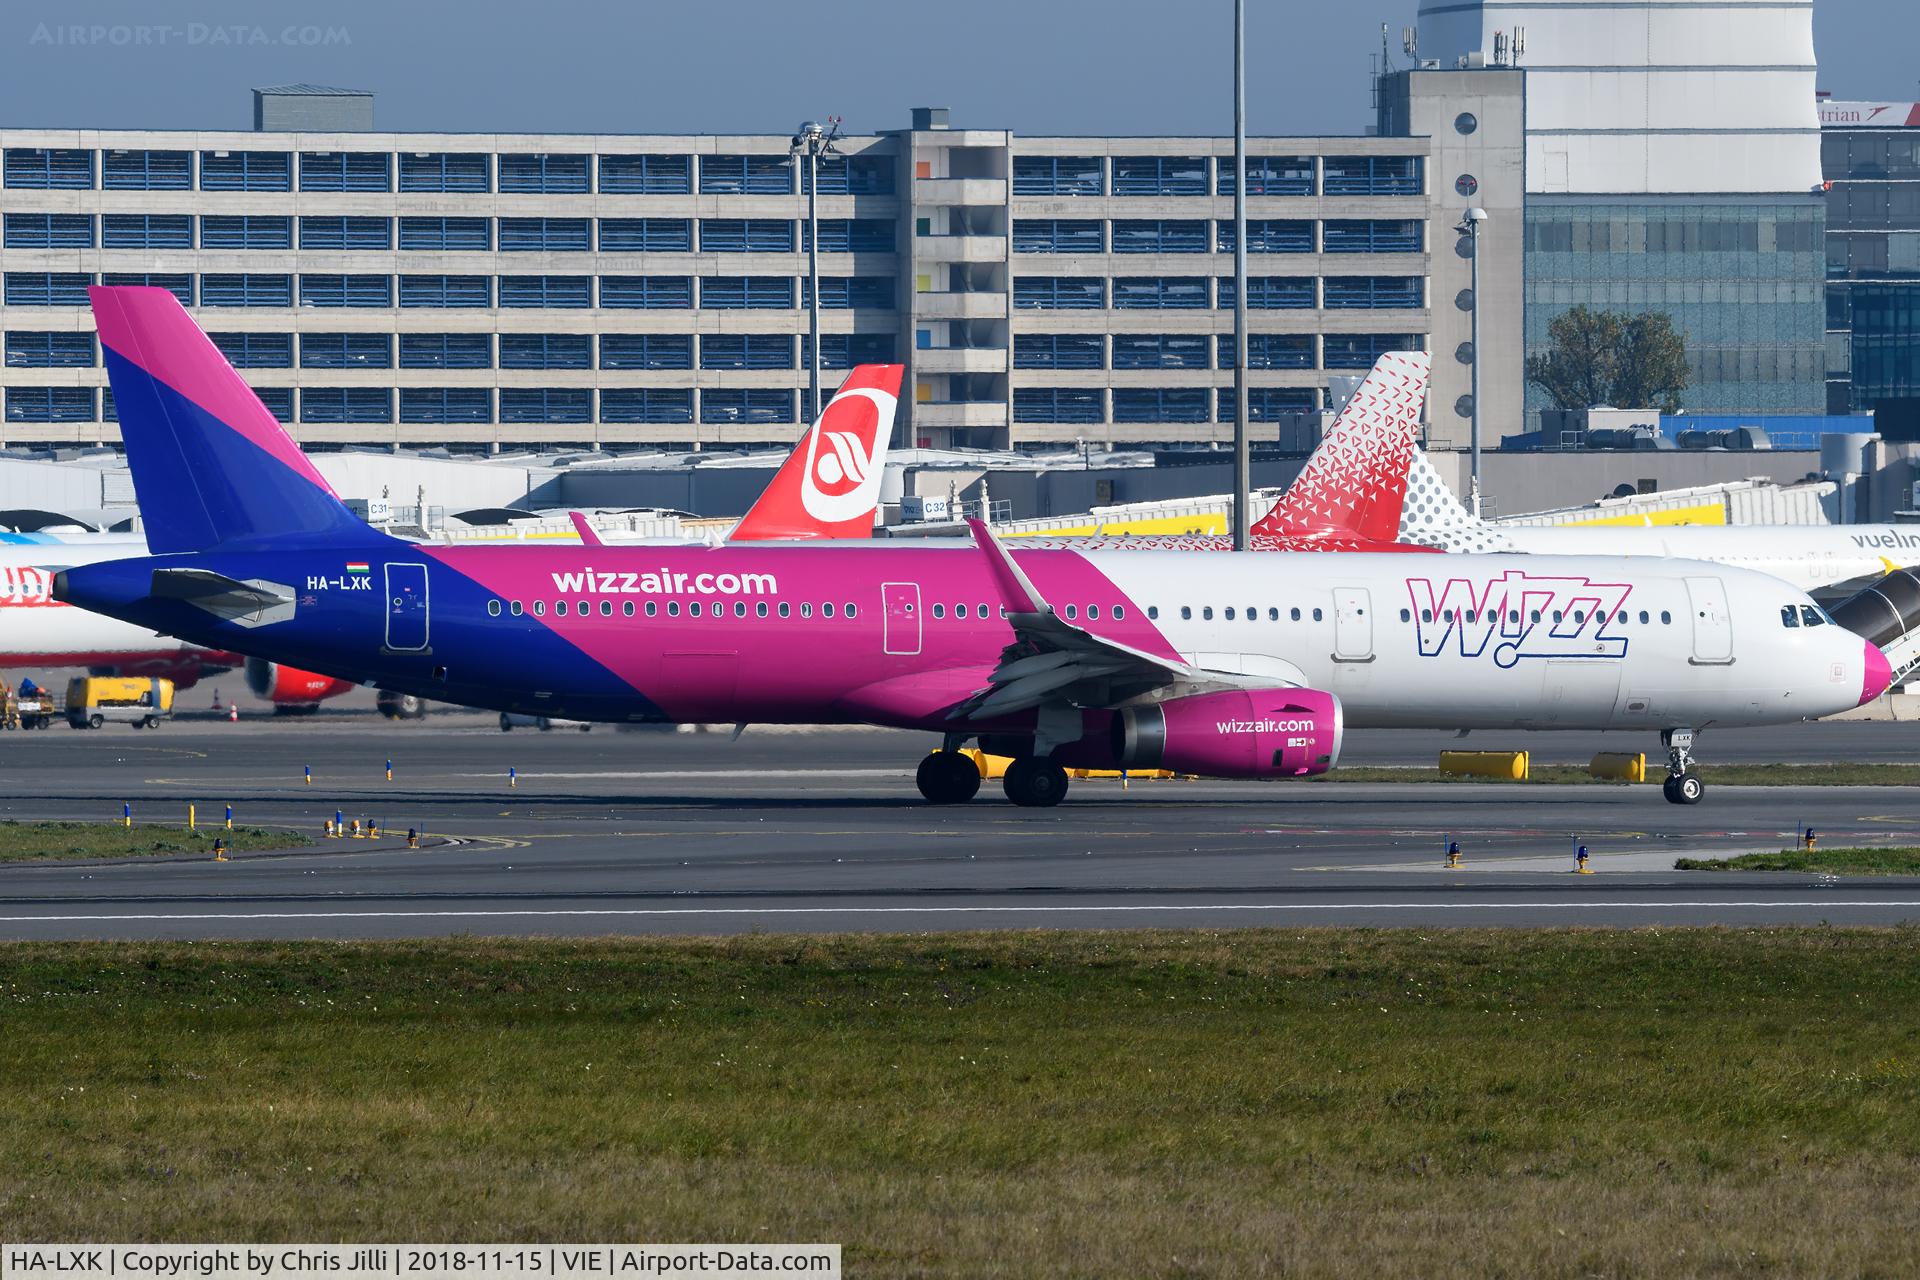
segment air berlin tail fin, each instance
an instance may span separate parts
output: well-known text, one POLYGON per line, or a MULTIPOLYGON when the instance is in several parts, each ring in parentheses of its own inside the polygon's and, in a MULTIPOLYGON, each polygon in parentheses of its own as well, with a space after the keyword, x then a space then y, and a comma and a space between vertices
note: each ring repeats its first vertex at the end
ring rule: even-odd
POLYGON ((1253 527, 1255 535, 1295 537, 1334 534, 1390 544, 1398 537, 1408 469, 1417 441, 1421 408, 1426 393, 1430 364, 1428 352, 1412 351, 1383 353, 1277 505, 1253 527))
POLYGON ((903 365, 856 365, 761 496, 730 534, 729 541, 871 538, 904 369, 903 365))

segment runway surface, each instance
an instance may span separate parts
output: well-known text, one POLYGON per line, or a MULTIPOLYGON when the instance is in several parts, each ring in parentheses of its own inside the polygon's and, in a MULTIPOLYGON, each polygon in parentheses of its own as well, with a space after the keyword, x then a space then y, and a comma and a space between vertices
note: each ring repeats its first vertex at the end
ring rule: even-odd
MULTIPOLYGON (((1664 804, 1656 787, 1345 783, 1079 782, 1058 810, 1017 810, 989 782, 972 805, 935 809, 920 802, 910 777, 929 736, 871 731, 750 731, 736 743, 723 734, 499 731, 492 718, 459 714, 394 724, 363 715, 325 715, 306 720, 178 721, 158 729, 0 734, 0 818, 115 818, 127 801, 140 821, 180 823, 191 801, 204 819, 233 803, 238 821, 317 833, 334 811, 428 833, 430 848, 341 839, 305 850, 234 858, 0 865, 0 937, 374 937, 479 934, 697 933, 1174 925, 1480 925, 1823 922, 1880 924, 1920 920, 1920 879, 1674 872, 1673 857, 1783 848, 1810 824, 1825 843, 1920 843, 1920 811, 1909 788, 1717 788, 1695 809, 1664 804), (1598 875, 1570 875, 1575 842, 1588 844, 1598 875), (1452 872, 1440 866, 1447 839, 1461 840, 1468 864, 1452 872)), ((1920 760, 1920 731, 1908 724, 1852 722, 1703 735, 1701 757, 1711 761, 1920 760)), ((1467 746, 1533 749, 1539 762, 1582 761, 1595 750, 1652 749, 1644 735, 1475 734, 1467 746)), ((1350 733, 1350 763, 1429 763, 1451 734, 1350 733)))

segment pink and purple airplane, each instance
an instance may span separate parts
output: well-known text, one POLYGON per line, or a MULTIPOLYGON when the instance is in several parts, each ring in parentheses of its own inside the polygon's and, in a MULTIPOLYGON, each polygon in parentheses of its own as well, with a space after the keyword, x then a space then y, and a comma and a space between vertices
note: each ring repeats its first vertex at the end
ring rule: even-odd
MULTIPOLYGON (((934 803, 970 800, 981 784, 966 742, 1013 757, 1004 790, 1019 805, 1058 804, 1071 766, 1156 769, 1230 778, 1304 778, 1333 768, 1349 727, 1642 729, 1661 732, 1669 757, 1668 799, 1693 804, 1704 792, 1691 753, 1696 729, 1795 722, 1848 709, 1880 694, 1890 677, 1886 658, 1783 582, 1728 566, 1656 558, 1009 549, 977 523, 971 541, 941 546, 753 543, 706 546, 412 545, 356 520, 167 290, 108 286, 91 294, 152 555, 69 568, 55 580, 58 599, 193 641, 428 698, 505 711, 584 720, 872 724, 938 732, 944 743, 918 765, 919 790, 934 803)), ((895 408, 884 388, 853 389, 886 422, 895 408)))

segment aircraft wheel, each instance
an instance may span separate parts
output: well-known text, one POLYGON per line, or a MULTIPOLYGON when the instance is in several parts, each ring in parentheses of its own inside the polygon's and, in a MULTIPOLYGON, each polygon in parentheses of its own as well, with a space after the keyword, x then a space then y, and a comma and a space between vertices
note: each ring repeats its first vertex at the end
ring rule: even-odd
POLYGON ((1699 775, 1689 772, 1676 776, 1669 777, 1663 785, 1663 794, 1670 803, 1685 805, 1693 805, 1699 803, 1704 795, 1704 784, 1699 775))
POLYGON ((1003 782, 1005 793, 1015 804, 1025 807, 1053 807, 1063 799, 1068 789, 1068 779, 1064 769, 1050 760, 1028 757, 1013 761, 1008 767, 1003 782))
POLYGON ((954 804, 968 802, 978 793, 981 779, 977 766, 971 757, 958 752, 938 751, 924 757, 916 771, 916 783, 924 798, 934 804, 954 804))

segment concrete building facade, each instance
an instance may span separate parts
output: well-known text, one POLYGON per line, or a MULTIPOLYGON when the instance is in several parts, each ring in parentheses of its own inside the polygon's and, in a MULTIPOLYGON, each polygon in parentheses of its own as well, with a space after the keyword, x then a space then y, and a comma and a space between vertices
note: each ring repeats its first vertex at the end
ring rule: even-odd
POLYGON ((1920 398, 1920 102, 1821 101, 1823 167, 1827 186, 1826 241, 1827 384, 1829 413, 1870 412, 1883 400, 1920 398))

